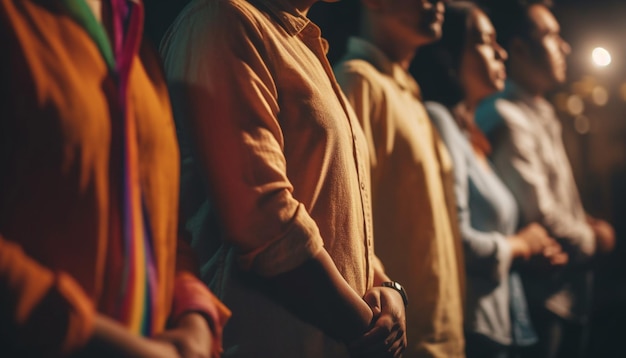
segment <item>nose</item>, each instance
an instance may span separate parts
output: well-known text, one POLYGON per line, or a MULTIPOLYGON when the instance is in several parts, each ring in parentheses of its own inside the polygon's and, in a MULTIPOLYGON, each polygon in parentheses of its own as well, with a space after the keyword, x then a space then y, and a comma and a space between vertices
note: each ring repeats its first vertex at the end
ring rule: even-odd
POLYGON ((446 0, 437 0, 435 4, 436 8, 439 13, 444 13, 445 11, 445 3, 449 1, 446 0))
POLYGON ((565 40, 561 38, 560 48, 563 54, 565 55, 569 55, 571 52, 571 47, 569 43, 565 40))
POLYGON ((505 61, 508 59, 508 54, 506 50, 498 43, 497 44, 496 42, 495 47, 496 58, 500 60, 505 61))
POLYGON ((450 0, 428 0, 425 2, 426 8, 433 8, 439 12, 443 13, 445 10, 445 3, 449 1, 450 0))

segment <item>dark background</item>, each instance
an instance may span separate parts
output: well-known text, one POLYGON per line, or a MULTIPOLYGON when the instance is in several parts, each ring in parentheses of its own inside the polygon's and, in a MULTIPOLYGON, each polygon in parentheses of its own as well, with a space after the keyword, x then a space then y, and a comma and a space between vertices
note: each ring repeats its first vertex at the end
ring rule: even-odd
MULTIPOLYGON (((626 0, 556 0, 554 11, 561 23, 563 37, 571 44, 573 51, 569 58, 569 82, 550 96, 558 109, 562 122, 565 142, 584 205, 591 214, 611 221, 615 227, 618 239, 616 251, 599 262, 597 269, 595 293, 595 309, 588 357, 626 357, 626 319, 626 218, 626 0), (593 67, 591 60, 591 50, 599 45, 610 51, 613 59, 612 64, 605 68, 593 67), (576 100, 571 97, 576 96, 585 108, 582 112, 568 110, 567 102, 576 100), (593 92, 603 92, 609 96, 606 104, 594 104, 593 92)), ((334 62, 343 52, 347 36, 356 30, 356 0, 344 0, 334 4, 318 3, 310 10, 309 17, 322 28, 323 35, 330 43, 329 59, 334 62)), ((156 46, 165 31, 176 15, 188 0, 149 0, 145 2, 146 12, 146 34, 156 46)))

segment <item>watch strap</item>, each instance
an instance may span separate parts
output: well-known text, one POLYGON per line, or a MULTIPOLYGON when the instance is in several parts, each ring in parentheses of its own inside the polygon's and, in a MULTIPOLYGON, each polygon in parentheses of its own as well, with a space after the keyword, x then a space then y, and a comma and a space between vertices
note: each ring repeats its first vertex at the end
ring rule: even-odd
POLYGON ((395 281, 388 281, 382 283, 381 286, 391 288, 397 291, 401 296, 405 307, 409 306, 408 305, 408 298, 407 294, 405 290, 401 284, 395 281))

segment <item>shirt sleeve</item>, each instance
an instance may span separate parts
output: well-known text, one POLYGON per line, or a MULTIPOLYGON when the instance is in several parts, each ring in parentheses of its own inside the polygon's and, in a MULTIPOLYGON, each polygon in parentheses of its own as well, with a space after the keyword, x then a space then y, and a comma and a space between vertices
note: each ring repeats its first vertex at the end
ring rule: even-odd
POLYGON ((562 206, 550 189, 547 174, 542 168, 543 164, 535 143, 536 137, 524 119, 523 114, 510 102, 500 100, 495 103, 495 110, 490 113, 501 118, 496 121, 502 123, 493 135, 494 151, 492 157, 494 165, 503 180, 515 196, 521 209, 525 222, 531 222, 535 221, 541 224, 556 238, 560 240, 569 254, 572 261, 583 261, 590 258, 594 254, 595 248, 595 242, 592 230, 585 222, 573 216, 570 209, 562 206))
POLYGON ((2 347, 8 347, 9 357, 12 349, 16 349, 16 355, 51 356, 68 354, 85 345, 92 334, 95 312, 92 302, 79 285, 71 276, 63 272, 53 272, 28 256, 19 245, 5 238, 0 235, 0 327, 2 347))
POLYGON ((164 40, 161 50, 173 98, 182 99, 173 103, 180 127, 189 134, 194 147, 195 162, 208 184, 207 190, 219 216, 225 239, 238 250, 241 267, 264 276, 273 276, 297 267, 324 247, 316 224, 302 204, 293 197, 293 188, 287 176, 287 165, 283 152, 284 142, 278 116, 280 112, 277 89, 273 79, 273 64, 259 23, 243 10, 234 8, 232 4, 214 7, 205 4, 192 9, 179 19, 164 40))
POLYGON ((231 315, 230 311, 198 278, 198 266, 193 251, 182 234, 177 247, 176 272, 174 286, 174 291, 170 321, 175 322, 184 314, 190 312, 196 312, 201 314, 206 318, 211 330, 213 346, 212 357, 216 358, 220 356, 223 351, 222 345, 223 329, 231 315))
POLYGON ((469 201, 469 189, 470 175, 468 169, 469 164, 466 151, 462 144, 466 141, 448 110, 438 103, 428 102, 426 107, 432 121, 437 128, 443 141, 448 149, 454 165, 454 189, 458 221, 463 247, 465 265, 468 272, 483 277, 488 278, 497 283, 507 280, 509 271, 512 263, 511 249, 504 235, 495 231, 488 232, 475 229, 472 225, 469 201))

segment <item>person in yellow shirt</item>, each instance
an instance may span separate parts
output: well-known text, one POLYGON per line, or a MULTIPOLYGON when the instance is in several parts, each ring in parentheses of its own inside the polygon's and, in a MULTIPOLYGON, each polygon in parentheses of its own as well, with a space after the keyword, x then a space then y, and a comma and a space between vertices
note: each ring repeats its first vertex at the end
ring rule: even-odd
POLYGON ((360 30, 358 36, 349 39, 347 53, 335 67, 337 79, 354 109, 366 135, 372 175, 372 205, 377 254, 382 261, 388 274, 403 283, 411 300, 407 313, 408 347, 403 357, 464 357, 463 314, 464 269, 454 203, 452 161, 437 131, 431 124, 422 102, 419 86, 407 70, 418 48, 440 38, 443 19, 443 1, 401 0, 361 0, 360 30))

